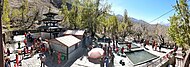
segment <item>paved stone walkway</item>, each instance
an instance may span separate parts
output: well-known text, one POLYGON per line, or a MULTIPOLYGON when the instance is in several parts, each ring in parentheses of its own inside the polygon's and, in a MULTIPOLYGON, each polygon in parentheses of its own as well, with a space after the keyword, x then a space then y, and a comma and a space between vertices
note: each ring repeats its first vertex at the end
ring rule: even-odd
MULTIPOLYGON (((115 58, 114 61, 114 67, 134 67, 133 65, 127 57, 126 58, 124 57, 118 56, 118 55, 114 53, 115 58), (125 66, 123 66, 118 62, 121 60, 123 60, 125 62, 125 66)), ((161 50, 162 52, 157 51, 153 50, 151 45, 147 45, 146 48, 150 49, 149 50, 145 49, 142 45, 141 47, 141 44, 136 44, 135 42, 136 45, 140 47, 140 48, 137 49, 144 49, 144 50, 149 52, 150 53, 154 54, 155 55, 160 57, 154 60, 156 60, 163 56, 164 56, 172 50, 173 49, 169 49, 163 48, 161 50)), ((87 60, 86 56, 81 60, 80 58, 76 60, 77 61, 73 63, 71 67, 100 67, 100 64, 96 64, 92 63, 87 60)), ((150 64, 151 63, 146 63, 141 65, 135 66, 136 67, 141 67, 145 66, 146 67, 146 64, 150 64)), ((111 45, 112 47, 112 42, 111 45)))
MULTIPOLYGON (((40 59, 38 59, 39 55, 39 53, 35 54, 33 57, 29 58, 28 59, 29 55, 28 53, 28 56, 24 57, 24 60, 22 62, 22 66, 19 67, 40 67, 40 59)), ((11 67, 14 67, 14 65, 16 61, 15 62, 16 54, 16 50, 19 50, 17 49, 18 45, 16 42, 15 44, 11 44, 9 45, 13 45, 9 47, 10 50, 12 54, 11 53, 9 57, 12 62, 11 63, 11 67)), ((24 43, 22 41, 21 43, 21 47, 24 47, 24 43)), ((20 50, 24 50, 22 49, 24 48, 20 49, 20 50)), ((30 47, 29 46, 29 48, 30 48, 30 47)))
MULTIPOLYGON (((86 51, 87 51, 85 46, 84 45, 80 45, 82 46, 78 46, 80 47, 78 48, 70 54, 72 56, 66 61, 62 63, 64 64, 58 64, 55 62, 53 62, 53 60, 51 56, 47 53, 45 53, 46 56, 45 67, 69 67, 80 57, 86 53, 86 51)), ((41 62, 39 58, 39 54, 42 54, 40 53, 36 53, 33 57, 29 58, 27 57, 23 57, 26 59, 22 60, 22 66, 18 66, 21 67, 39 67, 41 66, 41 62)), ((13 43, 15 44, 10 44, 6 46, 10 49, 11 54, 12 53, 9 57, 11 61, 11 67, 14 67, 15 62, 16 62, 15 60, 16 56, 15 56, 18 45, 18 43, 13 43)), ((23 35, 20 35, 14 38, 19 40, 16 41, 21 41, 21 47, 23 47, 19 50, 23 50, 24 45, 23 40, 23 35)), ((89 42, 85 42, 83 43, 87 43, 89 42)), ((81 44, 83 44, 82 42, 81 44)), ((31 46, 31 43, 30 44, 31 46)), ((30 50, 30 47, 29 48, 30 50)))
MULTIPOLYGON (((88 63, 90 64, 86 64, 88 65, 86 66, 79 65, 84 63, 86 62, 84 62, 80 60, 79 60, 81 56, 83 56, 86 52, 87 54, 87 50, 85 46, 84 48, 83 44, 82 46, 73 52, 72 53, 72 57, 71 57, 72 59, 67 60, 65 63, 61 64, 58 65, 57 63, 53 62, 50 56, 48 55, 50 54, 46 54, 47 58, 46 63, 45 61, 45 66, 48 67, 71 67, 69 66, 74 67, 93 67, 92 64, 88 63), (78 62, 80 61, 80 64, 76 63, 75 62, 75 61, 78 62)), ((22 62, 22 66, 19 67, 40 67, 41 63, 40 65, 40 59, 38 59, 40 53, 35 54, 33 57, 26 59, 25 58, 22 62)), ((115 53, 114 66, 115 67, 133 67, 130 61, 129 60, 129 59, 119 56, 118 57, 115 53), (121 64, 119 64, 119 62, 122 58, 123 59, 126 65, 125 66, 121 66, 121 64)), ((11 67, 14 67, 15 54, 15 50, 17 50, 18 45, 16 42, 15 44, 11 44, 8 46, 12 54, 9 56, 10 58, 13 62, 11 62, 11 67)), ((167 52, 165 53, 164 53, 152 50, 152 46, 151 45, 147 45, 146 48, 150 49, 148 50, 144 49, 147 51, 153 54, 162 57, 160 56, 165 56, 166 54, 167 53, 171 51, 170 49, 161 48, 163 49, 161 50, 167 52)), ((142 44, 137 44, 136 45, 141 47, 143 49, 145 48, 140 45, 142 44)), ((23 41, 22 43, 21 41, 21 47, 25 46, 24 45, 23 41)), ((101 66, 99 65, 95 66, 97 67, 101 66)), ((18 39, 21 40, 23 39, 18 39)), ((112 43, 111 44, 112 46, 112 43)))

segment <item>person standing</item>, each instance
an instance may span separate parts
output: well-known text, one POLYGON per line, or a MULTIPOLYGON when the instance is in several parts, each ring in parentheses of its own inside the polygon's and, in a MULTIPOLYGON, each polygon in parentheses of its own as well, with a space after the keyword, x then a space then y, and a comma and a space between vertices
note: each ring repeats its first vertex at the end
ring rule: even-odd
POLYGON ((20 46, 21 44, 19 40, 18 45, 18 49, 22 48, 20 46))
POLYGON ((28 46, 26 46, 26 55, 28 52, 28 46))
POLYGON ((21 64, 18 66, 22 66, 22 62, 23 58, 22 54, 20 55, 18 55, 19 64, 21 64))
POLYGON ((26 47, 27 45, 27 39, 24 39, 24 43, 26 47))
POLYGON ((154 49, 155 44, 155 40, 153 39, 152 45, 152 49, 154 49))
POLYGON ((115 50, 116 46, 115 48, 115 44, 113 44, 113 50, 115 50))
POLYGON ((104 56, 108 55, 107 54, 107 45, 105 43, 105 46, 103 48, 104 52, 104 56))
POLYGON ((109 56, 111 48, 111 47, 108 43, 107 52, 108 57, 109 56))
POLYGON ((27 37, 28 38, 31 43, 32 41, 32 36, 30 32, 28 32, 27 37))
POLYGON ((116 47, 115 52, 116 53, 118 53, 119 49, 120 48, 116 47))
POLYGON ((24 35, 26 39, 26 37, 27 35, 25 31, 24 35))
POLYGON ((131 43, 128 44, 128 49, 131 50, 131 43))
POLYGON ((45 55, 43 53, 40 57, 41 63, 41 67, 45 67, 45 63, 44 65, 45 59, 45 55))
POLYGON ((16 66, 19 66, 19 63, 18 54, 16 54, 16 66))
POLYGON ((30 57, 34 56, 33 55, 33 45, 30 50, 30 57))
POLYGON ((113 67, 114 65, 114 59, 115 57, 112 52, 111 57, 111 66, 109 67, 113 67))
POLYGON ((116 39, 116 47, 118 47, 118 39, 116 39))
POLYGON ((140 44, 144 43, 144 39, 142 38, 140 43, 142 43, 140 44))
POLYGON ((155 44, 155 51, 157 51, 158 44, 155 44))
POLYGON ((146 47, 147 41, 146 39, 144 42, 144 45, 142 46, 146 47))
POLYGON ((149 45, 149 40, 147 38, 146 43, 146 45, 149 45))
POLYGON ((6 60, 5 58, 5 67, 11 67, 10 60, 8 57, 6 60))
POLYGON ((121 48, 121 52, 123 55, 124 51, 124 47, 121 48))
POLYGON ((50 54, 52 57, 53 51, 53 47, 52 49, 51 45, 49 45, 50 50, 50 54))
POLYGON ((178 47, 175 42, 174 47, 174 48, 175 53, 178 49, 178 47))
POLYGON ((103 56, 100 60, 100 67, 104 67, 104 61, 103 56))
POLYGON ((159 51, 161 51, 161 48, 163 44, 162 42, 159 46, 159 51))
POLYGON ((24 54, 23 52, 25 58, 26 52, 26 48, 25 46, 23 50, 24 54))
POLYGON ((7 56, 10 56, 10 51, 8 47, 7 50, 7 56))
POLYGON ((105 57, 106 67, 110 66, 109 65, 109 58, 107 57, 105 57))

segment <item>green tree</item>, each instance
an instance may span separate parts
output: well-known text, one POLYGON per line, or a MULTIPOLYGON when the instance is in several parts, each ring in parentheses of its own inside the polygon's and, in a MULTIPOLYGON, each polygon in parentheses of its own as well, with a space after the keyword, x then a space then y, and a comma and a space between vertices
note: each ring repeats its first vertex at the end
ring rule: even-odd
MULTIPOLYGON (((171 24, 168 31, 169 35, 177 44, 178 45, 184 48, 186 48, 190 50, 189 48, 190 48, 190 31, 189 33, 190 29, 190 18, 189 20, 190 16, 190 12, 187 0, 179 0, 179 3, 178 0, 176 0, 176 4, 177 3, 174 7, 174 8, 176 12, 169 20, 171 24)), ((190 51, 189 51, 188 50, 187 55, 184 61, 184 66, 182 67, 188 67, 189 65, 189 61, 190 60, 186 59, 190 57, 189 53, 190 53, 190 51)))
POLYGON ((118 28, 119 24, 118 26, 118 20, 116 16, 114 15, 110 17, 109 16, 108 23, 108 32, 111 33, 113 34, 111 35, 116 35, 118 32, 118 28))
POLYGON ((125 8, 124 14, 123 23, 127 24, 126 25, 125 29, 124 30, 124 35, 125 37, 127 33, 125 32, 131 33, 132 22, 130 20, 128 16, 127 10, 125 8))
POLYGON ((3 5, 3 13, 2 18, 3 24, 7 26, 8 28, 9 30, 10 28, 10 19, 9 15, 10 11, 9 1, 8 0, 4 0, 3 5))
POLYGON ((99 18, 105 18, 108 13, 110 8, 109 8, 110 6, 106 3, 107 4, 100 2, 102 0, 77 0, 74 2, 72 2, 72 9, 70 10, 66 9, 68 8, 65 3, 68 1, 63 1, 62 7, 61 11, 64 16, 63 21, 64 19, 63 24, 67 24, 69 27, 70 28, 88 29, 88 33, 89 32, 94 36, 96 31, 98 30, 96 29, 101 29, 99 28, 103 26, 100 24, 106 21, 99 18), (100 5, 101 3, 101 7, 100 5))
POLYGON ((118 33, 120 33, 120 36, 125 37, 127 26, 127 24, 122 22, 120 22, 119 25, 118 29, 118 33))
POLYGON ((190 29, 190 25, 189 21, 190 13, 189 8, 187 2, 187 0, 179 0, 179 3, 178 0, 176 1, 177 5, 175 6, 174 7, 176 12, 177 13, 172 16, 172 18, 171 16, 169 20, 171 24, 168 31, 170 37, 180 46, 187 48, 190 46, 190 31, 189 33, 190 29))

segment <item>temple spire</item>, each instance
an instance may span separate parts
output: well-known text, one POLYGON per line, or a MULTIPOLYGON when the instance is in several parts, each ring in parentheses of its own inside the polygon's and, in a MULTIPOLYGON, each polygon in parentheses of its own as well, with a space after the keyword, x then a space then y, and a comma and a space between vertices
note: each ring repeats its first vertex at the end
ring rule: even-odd
POLYGON ((49 12, 51 12, 51 6, 49 6, 49 12))

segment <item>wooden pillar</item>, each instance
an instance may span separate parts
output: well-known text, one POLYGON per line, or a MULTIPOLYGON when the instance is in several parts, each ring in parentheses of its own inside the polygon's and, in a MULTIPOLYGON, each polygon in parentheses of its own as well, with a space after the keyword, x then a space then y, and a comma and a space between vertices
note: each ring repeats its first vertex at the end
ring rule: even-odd
POLYGON ((0 67, 4 67, 4 62, 3 53, 3 49, 2 36, 2 21, 1 16, 2 18, 3 5, 3 0, 0 0, 0 20, 1 18, 0 23, 0 67))

